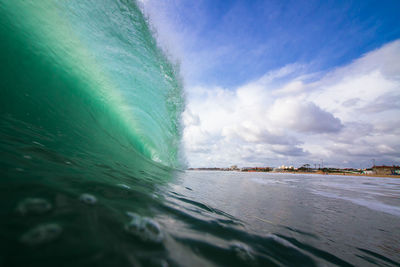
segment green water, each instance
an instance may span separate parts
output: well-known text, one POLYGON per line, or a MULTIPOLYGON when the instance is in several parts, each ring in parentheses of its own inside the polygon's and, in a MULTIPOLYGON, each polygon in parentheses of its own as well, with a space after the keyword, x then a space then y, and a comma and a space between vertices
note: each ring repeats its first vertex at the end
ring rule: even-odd
POLYGON ((59 256, 63 264, 68 265, 74 261, 85 266, 89 262, 101 262, 106 257, 110 264, 130 261, 118 256, 115 248, 127 246, 122 242, 109 244, 110 239, 118 238, 118 233, 107 233, 115 227, 124 232, 124 225, 128 218, 125 212, 134 210, 144 216, 153 213, 147 208, 157 197, 154 192, 154 187, 170 180, 172 170, 181 168, 179 147, 181 134, 180 117, 183 107, 182 89, 174 67, 159 49, 144 17, 134 1, 6 1, 0 1, 0 140, 1 196, 0 265, 15 266, 43 265, 46 259, 51 267, 59 256), (62 236, 63 244, 56 248, 32 248, 58 240, 62 236), (104 256, 98 256, 96 251, 104 251, 104 256), (90 203, 93 196, 96 203, 90 203))
MULTIPOLYGON (((183 105, 180 86, 173 67, 158 48, 138 7, 130 1, 2 1, 0 8, 1 15, 0 26, 2 41, 0 45, 1 55, 1 115, 9 120, 24 124, 32 130, 42 131, 47 135, 46 139, 36 140, 34 135, 29 138, 68 156, 77 156, 81 152, 89 152, 103 160, 118 159, 130 164, 138 158, 155 161, 165 166, 178 167, 180 131, 179 118, 183 105)), ((83 160, 94 158, 85 156, 83 160)))

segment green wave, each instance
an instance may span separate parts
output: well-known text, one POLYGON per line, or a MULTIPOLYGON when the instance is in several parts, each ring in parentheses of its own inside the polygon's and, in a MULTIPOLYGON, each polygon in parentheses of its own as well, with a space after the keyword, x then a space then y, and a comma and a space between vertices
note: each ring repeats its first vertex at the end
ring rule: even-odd
POLYGON ((49 1, 0 1, 0 59, 2 63, 0 67, 0 113, 2 117, 4 134, 9 130, 9 135, 20 135, 21 143, 39 144, 63 157, 78 161, 84 166, 101 163, 107 165, 124 164, 134 169, 148 164, 148 168, 161 167, 180 168, 180 145, 181 131, 180 118, 184 103, 182 95, 182 87, 175 68, 158 47, 146 20, 137 4, 131 1, 49 1))

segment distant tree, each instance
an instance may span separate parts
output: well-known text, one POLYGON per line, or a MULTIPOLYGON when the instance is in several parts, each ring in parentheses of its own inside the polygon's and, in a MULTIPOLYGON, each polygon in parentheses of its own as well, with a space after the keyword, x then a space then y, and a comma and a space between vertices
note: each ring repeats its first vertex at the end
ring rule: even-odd
POLYGON ((308 171, 310 168, 310 164, 305 164, 303 165, 298 169, 304 171, 308 171))

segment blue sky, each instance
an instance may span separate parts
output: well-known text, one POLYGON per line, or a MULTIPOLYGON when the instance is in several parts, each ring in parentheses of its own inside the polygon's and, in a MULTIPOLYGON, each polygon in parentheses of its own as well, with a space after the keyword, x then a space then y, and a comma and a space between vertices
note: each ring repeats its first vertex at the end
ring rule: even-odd
POLYGON ((373 157, 378 164, 398 164, 400 160, 399 126, 400 122, 400 29, 400 1, 236 1, 142 0, 144 9, 156 31, 159 43, 176 60, 180 62, 187 99, 187 108, 183 115, 184 127, 184 144, 189 166, 226 166, 233 163, 242 166, 268 166, 312 164, 323 159, 328 164, 345 167, 368 167, 373 157))
POLYGON ((400 37, 400 22, 398 18, 400 10, 400 1, 239 1, 168 1, 160 8, 169 24, 179 32, 190 33, 182 45, 189 57, 201 57, 201 66, 192 66, 187 78, 190 84, 211 84, 226 87, 238 85, 258 77, 268 70, 275 69, 294 62, 306 64, 312 63, 311 71, 325 71, 333 67, 348 63, 363 54, 377 48, 386 43, 400 37))

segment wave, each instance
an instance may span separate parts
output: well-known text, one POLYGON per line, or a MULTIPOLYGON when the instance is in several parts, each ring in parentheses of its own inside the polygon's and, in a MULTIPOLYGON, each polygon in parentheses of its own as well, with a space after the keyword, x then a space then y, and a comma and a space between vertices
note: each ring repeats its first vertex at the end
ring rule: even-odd
POLYGON ((182 167, 180 150, 181 130, 180 118, 184 103, 182 88, 177 70, 157 45, 145 18, 135 2, 131 1, 0 1, 0 143, 0 202, 0 266, 43 266, 66 265, 85 266, 96 264, 115 266, 138 265, 138 257, 125 249, 140 249, 144 243, 139 239, 161 240, 162 236, 157 223, 151 219, 154 207, 158 204, 156 188, 173 178, 173 172, 182 167), (126 214, 132 214, 132 223, 126 224, 126 214))
MULTIPOLYGON (((21 147, 45 158, 89 166, 100 164, 118 168, 123 164, 134 170, 149 164, 149 168, 180 168, 180 152, 179 148, 181 133, 180 117, 183 107, 182 87, 175 68, 159 49, 144 17, 134 1, 2 1, 0 7, 0 30, 2 38, 0 45, 1 61, 8 63, 0 65, 0 115, 2 119, 2 136, 14 139, 21 147)), ((15 168, 23 169, 23 166, 9 166, 15 168)))

